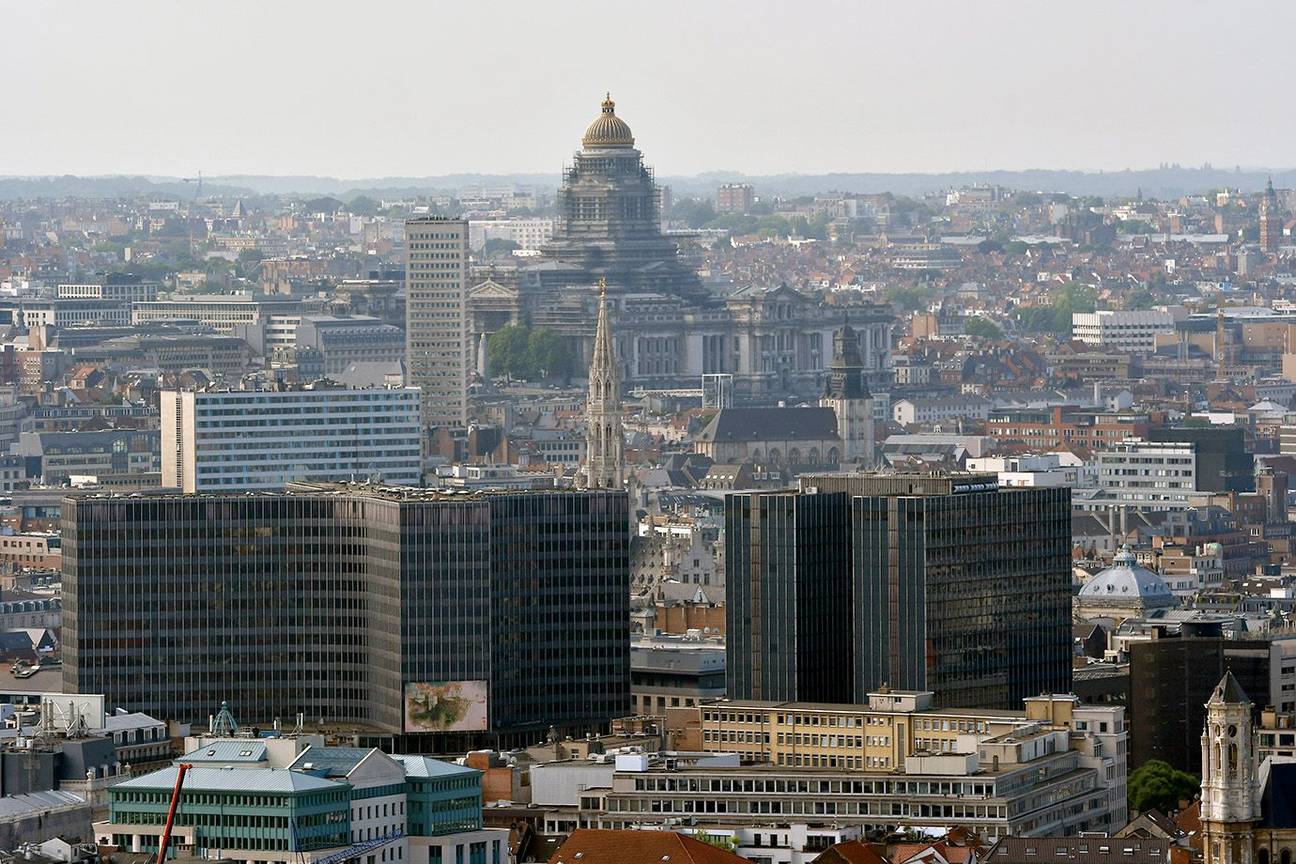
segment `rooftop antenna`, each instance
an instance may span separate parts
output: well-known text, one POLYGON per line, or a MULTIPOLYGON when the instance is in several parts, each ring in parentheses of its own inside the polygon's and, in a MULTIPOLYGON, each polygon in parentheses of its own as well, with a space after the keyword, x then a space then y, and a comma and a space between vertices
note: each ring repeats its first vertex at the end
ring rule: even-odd
POLYGON ((52 736, 54 729, 53 702, 46 700, 40 703, 40 719, 35 730, 35 738, 39 740, 44 740, 52 736))
POLYGON ((85 737, 89 735, 89 728, 83 713, 78 709, 74 702, 69 701, 69 721, 65 734, 67 738, 71 739, 85 737))

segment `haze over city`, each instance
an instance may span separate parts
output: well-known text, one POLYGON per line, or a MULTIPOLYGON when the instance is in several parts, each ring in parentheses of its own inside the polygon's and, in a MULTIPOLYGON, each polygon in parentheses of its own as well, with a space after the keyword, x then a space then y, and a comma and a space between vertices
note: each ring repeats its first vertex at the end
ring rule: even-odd
POLYGON ((14 126, 0 144, 0 174, 317 174, 350 178, 556 171, 591 100, 610 90, 640 133, 658 171, 676 176, 723 169, 755 174, 1059 168, 1108 171, 1173 164, 1291 168, 1296 117, 1273 100, 1290 76, 1289 54, 1275 37, 1296 28, 1296 6, 1277 2, 926 2, 572 3, 463 3, 221 2, 194 14, 190 5, 150 0, 129 5, 75 2, 2 4, 0 12, 10 82, 4 104, 14 126))
POLYGON ((0 136, 0 864, 1295 864, 1296 800, 1296 121, 1288 103, 1293 3, 1118 2, 372 2, 0 2, 5 131, 0 136))

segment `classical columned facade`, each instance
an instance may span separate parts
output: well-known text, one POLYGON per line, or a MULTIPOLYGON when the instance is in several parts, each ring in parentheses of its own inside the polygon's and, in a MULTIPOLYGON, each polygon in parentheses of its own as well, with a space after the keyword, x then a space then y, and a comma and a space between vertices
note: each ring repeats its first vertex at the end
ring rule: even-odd
MULTIPOLYGON (((745 286, 727 293, 709 292, 679 256, 676 241, 660 231, 660 193, 627 124, 617 116, 609 97, 582 139, 582 146, 564 173, 553 240, 543 247, 541 260, 518 269, 515 286, 483 281, 469 296, 470 329, 476 337, 512 322, 550 329, 568 341, 582 368, 593 362, 600 279, 604 281, 617 332, 615 337, 622 382, 627 389, 699 388, 702 374, 732 373, 737 396, 766 402, 784 396, 807 398, 821 394, 841 309, 786 286, 745 286)), ((851 307, 850 319, 857 332, 865 377, 873 382, 886 379, 894 320, 889 306, 868 304, 851 307)))

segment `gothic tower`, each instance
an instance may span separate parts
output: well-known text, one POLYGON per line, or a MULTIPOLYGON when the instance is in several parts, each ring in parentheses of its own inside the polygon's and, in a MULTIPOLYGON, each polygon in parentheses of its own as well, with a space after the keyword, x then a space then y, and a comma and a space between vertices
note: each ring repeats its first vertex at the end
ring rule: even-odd
POLYGON ((865 467, 872 467, 875 445, 873 401, 864 379, 864 365, 860 351, 858 334, 845 320, 842 327, 834 334, 834 352, 830 365, 825 395, 819 400, 820 407, 831 407, 837 416, 838 435, 842 442, 843 461, 848 463, 863 462, 865 467))
POLYGON ((1201 737, 1203 769, 1201 807, 1205 864, 1253 864, 1253 840, 1255 823, 1258 818, 1256 769, 1253 744, 1252 703, 1231 672, 1226 672, 1206 704, 1206 726, 1201 737))
POLYGON ((1275 190, 1271 178, 1267 183, 1266 189, 1259 203, 1258 212, 1259 234, 1259 245, 1261 250, 1266 253, 1275 253, 1281 241, 1282 220, 1275 190))
POLYGON ((600 280, 599 308, 591 368, 589 374, 589 389, 587 401, 587 450, 584 482, 587 489, 622 489, 624 446, 622 427, 619 367, 614 348, 609 321, 605 280, 600 280))

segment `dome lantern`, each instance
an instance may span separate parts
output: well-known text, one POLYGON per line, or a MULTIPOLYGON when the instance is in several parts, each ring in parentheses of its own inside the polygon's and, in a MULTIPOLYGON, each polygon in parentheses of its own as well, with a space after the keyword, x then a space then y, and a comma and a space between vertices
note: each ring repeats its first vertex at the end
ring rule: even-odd
POLYGON ((615 104, 608 93, 602 103, 601 113, 587 128, 582 140, 582 145, 585 149, 630 148, 634 146, 634 138, 630 128, 626 123, 615 115, 615 104))

